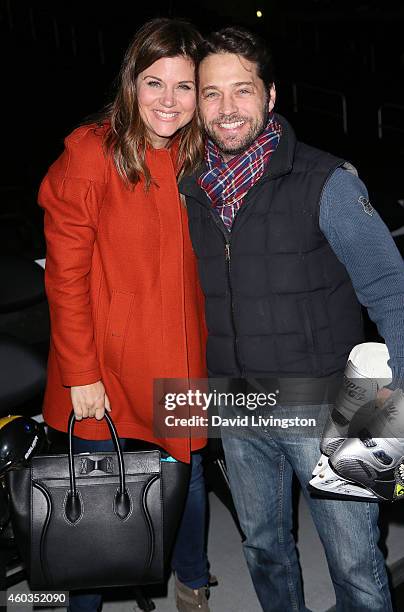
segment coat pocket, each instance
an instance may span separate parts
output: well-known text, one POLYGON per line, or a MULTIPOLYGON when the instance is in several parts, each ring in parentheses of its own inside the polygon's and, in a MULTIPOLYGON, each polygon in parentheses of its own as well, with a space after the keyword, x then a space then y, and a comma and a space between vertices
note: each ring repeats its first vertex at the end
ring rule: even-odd
POLYGON ((313 329, 311 319, 311 315, 308 300, 304 298, 300 303, 302 316, 303 328, 304 333, 306 340, 307 348, 309 353, 315 353, 315 341, 313 329))
POLYGON ((300 303, 304 334, 306 341, 306 345, 309 353, 313 355, 331 354, 335 352, 328 311, 327 300, 320 295, 313 301, 305 297, 300 303))
POLYGON ((108 317, 104 345, 104 356, 105 366, 116 373, 119 376, 121 372, 122 363, 127 332, 133 306, 134 298, 134 294, 117 291, 113 291, 108 317))

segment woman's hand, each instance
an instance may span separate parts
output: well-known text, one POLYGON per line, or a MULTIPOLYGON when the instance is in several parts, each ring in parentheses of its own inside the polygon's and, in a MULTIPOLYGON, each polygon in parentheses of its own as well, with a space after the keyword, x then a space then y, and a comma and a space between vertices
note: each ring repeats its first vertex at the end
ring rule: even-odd
POLYGON ((76 420, 81 420, 84 418, 95 418, 100 421, 104 416, 105 410, 111 412, 110 403, 103 384, 102 381, 97 381, 99 382, 81 386, 71 386, 71 397, 73 409, 75 414, 76 420))

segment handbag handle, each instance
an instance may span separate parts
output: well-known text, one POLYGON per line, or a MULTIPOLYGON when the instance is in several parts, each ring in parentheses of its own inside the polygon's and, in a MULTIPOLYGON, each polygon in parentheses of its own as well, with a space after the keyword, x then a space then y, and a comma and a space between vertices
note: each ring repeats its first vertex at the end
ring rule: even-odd
MULTIPOLYGON (((75 473, 74 468, 73 441, 73 433, 76 420, 73 409, 70 414, 68 423, 69 457, 69 467, 70 487, 66 499, 65 509, 67 518, 70 522, 74 523, 78 521, 82 514, 83 509, 81 500, 77 490, 75 473)), ((106 411, 104 415, 108 426, 118 459, 119 479, 119 487, 115 496, 115 512, 119 518, 124 519, 130 514, 130 499, 126 489, 124 460, 122 450, 117 432, 112 420, 106 411)))

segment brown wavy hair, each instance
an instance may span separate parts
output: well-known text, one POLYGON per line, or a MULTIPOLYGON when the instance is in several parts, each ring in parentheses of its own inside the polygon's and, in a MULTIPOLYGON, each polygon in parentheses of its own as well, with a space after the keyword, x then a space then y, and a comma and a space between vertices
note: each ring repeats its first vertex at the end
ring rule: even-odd
MULTIPOLYGON (((117 95, 113 101, 98 118, 97 124, 109 122, 110 126, 105 139, 105 145, 112 155, 117 169, 122 178, 129 184, 136 185, 143 174, 147 190, 153 180, 145 160, 146 147, 150 144, 146 127, 140 115, 137 101, 136 82, 138 75, 160 58, 182 56, 191 60, 197 69, 203 39, 197 30, 186 21, 166 18, 157 18, 147 22, 138 30, 126 52, 119 74, 117 95)), ((192 121, 181 129, 173 138, 179 138, 178 162, 178 180, 184 175, 192 172, 201 161, 203 154, 203 140, 197 110, 192 121)))

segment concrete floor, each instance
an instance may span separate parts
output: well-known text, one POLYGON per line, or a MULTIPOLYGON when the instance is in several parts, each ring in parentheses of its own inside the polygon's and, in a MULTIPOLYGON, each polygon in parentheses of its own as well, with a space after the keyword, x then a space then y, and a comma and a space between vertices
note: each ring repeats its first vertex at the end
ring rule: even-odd
MULTIPOLYGON (((208 548, 212 572, 219 577, 219 586, 212 589, 210 602, 211 612, 260 612, 260 608, 248 573, 242 552, 239 535, 228 511, 214 494, 210 494, 211 515, 208 548)), ((323 551, 304 499, 299 500, 299 547, 307 607, 314 612, 324 612, 332 607, 335 602, 334 594, 323 551)), ((404 519, 402 508, 399 504, 392 507, 383 507, 386 541, 389 566, 399 563, 403 553, 404 531, 404 519)), ((129 612, 138 609, 133 599, 117 599, 124 596, 121 591, 113 594, 114 600, 106 600, 103 607, 103 612, 129 612)), ((168 583, 168 595, 161 597, 153 597, 156 607, 156 612, 175 612, 173 592, 173 579, 168 583)), ((24 582, 14 587, 10 592, 29 592, 28 584, 24 582)), ((23 612, 30 612, 32 607, 26 606, 9 608, 23 612)), ((63 612, 66 608, 57 608, 63 612)), ((44 611, 49 609, 37 608, 44 611)))

